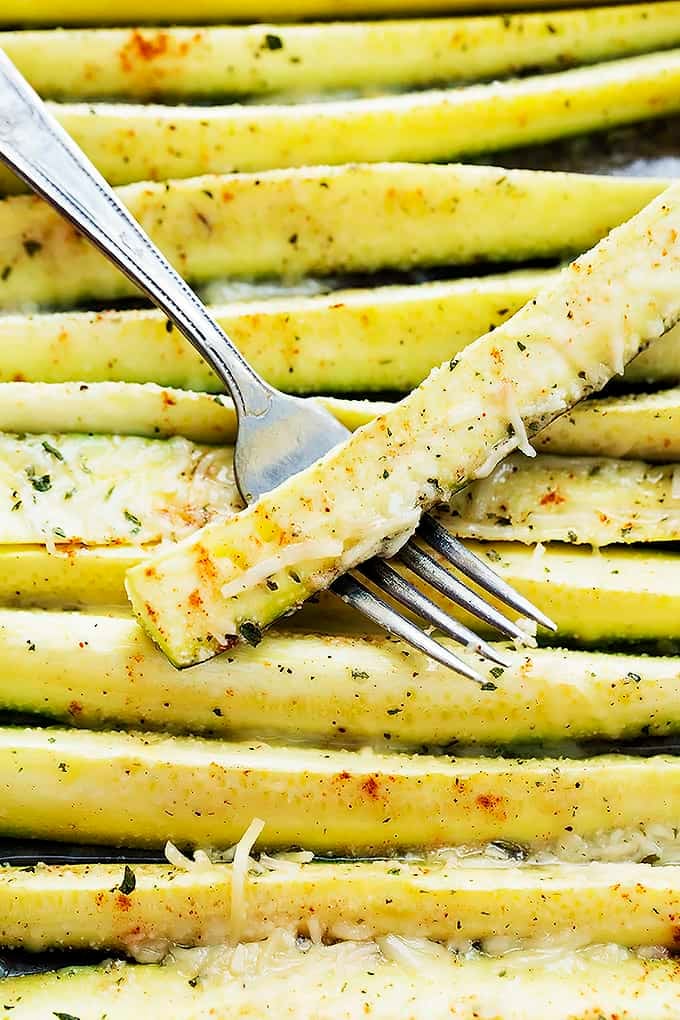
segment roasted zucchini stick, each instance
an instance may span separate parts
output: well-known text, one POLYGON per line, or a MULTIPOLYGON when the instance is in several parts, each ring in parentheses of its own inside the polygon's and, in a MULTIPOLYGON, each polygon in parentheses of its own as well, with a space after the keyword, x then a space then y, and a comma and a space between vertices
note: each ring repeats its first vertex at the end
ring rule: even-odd
MULTIPOLYGON (((91 104, 54 106, 52 112, 107 179, 116 186, 133 182, 325 164, 395 161, 432 162, 462 158, 680 112, 680 49, 506 82, 373 98, 326 101, 293 105, 196 107, 103 105, 91 104)), ((17 178, 5 171, 0 176, 0 191, 19 191, 17 178)))
POLYGON ((680 317, 677 277, 680 266, 680 185, 676 185, 570 266, 524 310, 447 362, 391 411, 353 434, 347 442, 230 520, 216 522, 129 572, 126 583, 133 609, 144 626, 175 664, 188 665, 205 659, 239 639, 258 641, 262 628, 365 559, 397 549, 415 529, 423 508, 446 499, 476 477, 484 477, 504 456, 516 449, 532 453, 526 431, 535 432, 604 383, 680 317))
POLYGON ((301 92, 323 89, 358 89, 422 87, 448 81, 476 80, 627 56, 680 45, 679 4, 674 0, 666 3, 649 3, 558 12, 497 16, 293 26, 285 24, 236 27, 97 29, 7 32, 0 35, 0 46, 43 97, 64 100, 128 99, 133 100, 215 98, 282 91, 301 92))
POLYGON ((615 543, 655 542, 677 541, 680 537, 680 494, 677 489, 680 478, 680 468, 674 465, 655 465, 637 461, 606 458, 539 456, 532 460, 515 455, 498 466, 489 477, 477 481, 453 498, 443 520, 449 530, 460 537, 530 543, 557 541, 603 546, 615 543))
POLYGON ((244 888, 234 890, 238 878, 232 865, 208 865, 186 871, 166 866, 101 865, 73 867, 3 868, 0 872, 1 939, 4 946, 41 950, 60 948, 93 948, 134 953, 145 943, 191 946, 263 939, 282 929, 306 936, 311 932, 329 939, 394 936, 467 942, 503 938, 510 944, 569 940, 571 945, 613 943, 629 947, 652 945, 673 948, 677 945, 677 914, 680 909, 677 866, 651 868, 645 864, 606 864, 505 867, 464 867, 436 858, 429 862, 385 861, 292 863, 284 860, 242 877, 244 888), (239 892, 242 908, 234 911, 233 892, 239 892))
POLYGON ((506 651, 511 664, 506 670, 469 657, 486 675, 486 687, 454 682, 448 672, 386 637, 269 634, 257 648, 241 647, 225 657, 200 665, 188 675, 174 669, 131 619, 77 613, 0 610, 0 709, 55 718, 88 729, 114 725, 179 732, 214 733, 226 737, 289 740, 357 746, 367 744, 416 750, 423 745, 442 746, 456 743, 499 744, 599 737, 618 739, 641 735, 662 736, 680 731, 680 659, 547 649, 506 651))
POLYGON ((3 835, 120 845, 162 847, 168 839, 181 846, 225 847, 237 841, 252 818, 264 818, 263 845, 273 847, 305 846, 312 850, 380 855, 400 847, 433 847, 504 839, 520 842, 552 841, 568 831, 584 837, 619 828, 650 824, 677 825, 677 805, 680 794, 680 758, 663 756, 644 758, 621 755, 579 759, 533 759, 467 758, 277 747, 161 735, 46 728, 0 727, 0 831, 3 835))
MULTIPOLYGON (((558 624, 558 636, 589 646, 650 641, 680 641, 680 587, 676 553, 611 546, 594 555, 589 548, 558 545, 527 547, 519 543, 469 544, 511 583, 543 608, 558 624)), ((0 602, 3 606, 57 608, 126 608, 124 585, 125 571, 142 561, 149 552, 131 545, 89 548, 58 545, 52 554, 43 546, 0 546, 0 602)), ((310 603, 287 623, 296 629, 340 633, 361 634, 371 627, 363 618, 331 596, 322 596, 318 605, 310 603)), ((478 628, 479 621, 465 620, 478 628)))
POLYGON ((376 942, 343 942, 332 945, 297 945, 291 935, 279 934, 264 942, 210 950, 176 950, 164 964, 140 967, 118 962, 3 980, 3 1020, 34 1020, 52 1015, 90 1020, 127 1020, 136 1015, 152 1020, 228 1020, 236 1016, 264 1017, 274 1001, 284 1003, 291 1016, 304 1020, 321 1020, 369 1013, 374 1020, 391 1020, 403 1014, 405 1005, 412 1020, 480 1020, 480 1016, 509 1020, 572 1020, 576 1017, 629 1016, 639 1020, 676 1020, 680 1003, 675 959, 644 959, 615 946, 581 951, 565 950, 551 967, 542 955, 515 953, 496 958, 468 954, 464 959, 434 943, 391 936, 376 942))
MULTIPOLYGON (((230 275, 248 278, 276 275, 284 277, 459 263, 482 259, 505 260, 558 256, 584 250, 663 191, 663 181, 527 171, 509 171, 493 167, 376 164, 335 168, 323 167, 135 185, 120 190, 121 198, 185 277, 196 283, 230 275)), ((133 286, 56 213, 37 197, 19 196, 0 203, 0 232, 3 242, 0 276, 0 307, 9 309, 23 304, 62 305, 91 299, 106 300, 136 293, 133 286)))

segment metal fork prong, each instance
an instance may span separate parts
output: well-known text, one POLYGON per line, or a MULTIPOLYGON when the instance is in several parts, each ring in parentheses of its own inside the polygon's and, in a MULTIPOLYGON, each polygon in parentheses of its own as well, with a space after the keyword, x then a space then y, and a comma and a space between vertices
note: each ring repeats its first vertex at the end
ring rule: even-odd
POLYGON ((461 581, 438 563, 427 553, 419 548, 413 541, 409 541, 399 552, 398 557, 409 569, 459 606, 510 638, 527 642, 528 637, 527 633, 497 610, 485 602, 483 598, 474 592, 461 581))
POLYGON ((376 596, 359 581, 350 575, 343 575, 331 585, 332 590, 351 607, 358 610, 382 628, 402 639, 438 662, 468 678, 483 685, 486 681, 483 676, 444 646, 427 635, 417 626, 376 596))
POLYGON ((417 533, 418 537, 442 555, 454 566, 478 585, 522 615, 531 619, 552 632, 557 630, 557 625, 500 577, 497 573, 472 552, 436 520, 428 514, 424 514, 417 533))
POLYGON ((500 652, 459 621, 450 616, 383 560, 375 558, 356 569, 384 592, 404 605, 417 615, 428 621, 444 633, 477 654, 507 668, 511 662, 500 652))

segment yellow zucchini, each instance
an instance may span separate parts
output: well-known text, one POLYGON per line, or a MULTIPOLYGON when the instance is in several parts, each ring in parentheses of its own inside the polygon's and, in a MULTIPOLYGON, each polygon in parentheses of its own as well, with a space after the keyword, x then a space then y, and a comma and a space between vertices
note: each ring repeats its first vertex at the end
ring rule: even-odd
POLYGON ((633 1017, 637 1020, 676 1020, 680 1003, 675 959, 647 959, 615 946, 560 952, 547 967, 544 954, 515 953, 495 958, 473 953, 461 956, 427 940, 405 940, 393 935, 375 942, 343 942, 332 945, 297 944, 291 935, 280 933, 260 943, 215 949, 175 950, 162 966, 154 963, 143 967, 111 961, 98 967, 73 967, 53 973, 3 979, 1 1020, 37 1020, 54 1015, 89 1020, 127 1020, 136 1015, 151 1020, 228 1020, 266 1016, 274 1003, 282 1004, 277 1015, 312 1020, 369 1015, 376 1020, 393 1020, 407 1009, 410 1020, 487 1020, 572 1020, 576 1017, 633 1017))
MULTIPOLYGON (((312 165, 398 161, 431 162, 457 159, 680 112, 680 49, 510 81, 382 97, 326 101, 291 105, 196 107, 140 106, 86 104, 53 106, 52 112, 111 184, 121 185, 143 180, 158 180, 312 165)), ((5 171, 0 176, 1 191, 19 191, 17 178, 5 171)))
POLYGON ((680 314, 676 277, 680 263, 680 185, 675 186, 569 267, 525 309, 436 370, 393 410, 356 432, 341 446, 231 519, 214 522, 170 550, 129 571, 125 584, 134 610, 143 625, 175 664, 187 665, 206 659, 239 639, 258 641, 262 628, 371 555, 388 554, 413 534, 423 508, 442 502, 515 449, 531 452, 525 431, 535 432, 622 370, 627 361, 676 322, 680 314))
MULTIPOLYGON (((373 165, 322 167, 193 179, 162 184, 144 183, 122 188, 119 195, 184 276, 196 283, 230 275, 249 278, 275 275, 294 278, 305 274, 464 263, 481 259, 510 260, 561 255, 584 250, 663 191, 665 181, 511 170, 488 167, 449 165, 373 165)), ((0 309, 33 304, 66 304, 89 299, 107 300, 136 293, 134 287, 55 212, 37 197, 17 196, 0 203, 0 236, 4 237, 0 267, 0 309)))
POLYGON ((126 872, 133 891, 121 892, 123 865, 21 868, 3 868, 0 872, 0 942, 5 946, 39 950, 59 948, 94 948, 136 954, 145 944, 194 946, 263 939, 282 929, 307 937, 310 930, 327 939, 388 937, 485 942, 502 937, 510 945, 557 943, 574 947, 613 942, 626 947, 652 945, 676 948, 678 940, 677 917, 680 906, 677 866, 659 867, 633 863, 504 867, 466 867, 437 858, 431 861, 319 862, 296 864, 285 860, 248 871, 242 879, 241 909, 234 910, 232 898, 237 878, 233 865, 207 864, 186 871, 171 866, 137 865, 126 872))
POLYGON ((1 727, 0 732, 0 831, 3 835, 134 846, 163 846, 168 839, 179 845, 225 847, 237 841, 252 818, 264 818, 263 845, 273 847, 305 846, 312 850, 380 855, 400 847, 433 847, 504 839, 522 842, 552 841, 569 831, 585 837, 604 831, 654 824, 676 825, 680 780, 680 758, 613 755, 579 759, 515 759, 432 756, 244 744, 158 734, 1 727))
POLYGON ((481 479, 454 496, 443 519, 449 530, 460 537, 529 543, 559 541, 603 546, 615 543, 655 542, 677 541, 680 537, 680 469, 673 465, 654 465, 638 461, 588 457, 562 457, 542 455, 532 460, 515 455, 500 464, 487 478, 481 479))
POLYGON ((270 633, 257 648, 240 647, 225 657, 200 665, 189 674, 176 672, 131 618, 78 613, 0 610, 0 705, 1 709, 42 715, 87 728, 115 725, 180 732, 213 733, 232 738, 265 738, 358 746, 365 743, 407 749, 456 743, 496 744, 601 737, 617 739, 645 734, 660 737, 680 731, 680 659, 551 649, 505 650, 511 665, 505 669, 468 657, 486 676, 486 688, 457 681, 444 669, 386 637, 270 633))
POLYGON ((134 100, 212 98, 282 91, 296 92, 330 89, 425 86, 441 82, 492 78, 529 69, 562 67, 680 45, 679 6, 677 0, 664 3, 648 3, 558 12, 465 18, 299 25, 282 24, 240 27, 83 29, 11 32, 0 34, 0 46, 43 97, 68 100, 81 99, 126 98, 134 100))

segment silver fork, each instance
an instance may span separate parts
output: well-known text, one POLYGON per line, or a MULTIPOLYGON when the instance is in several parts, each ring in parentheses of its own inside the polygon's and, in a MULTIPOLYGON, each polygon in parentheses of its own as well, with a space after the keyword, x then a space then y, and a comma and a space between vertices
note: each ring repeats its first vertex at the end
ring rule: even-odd
MULTIPOLYGON (((73 141, 48 112, 44 104, 0 50, 0 158, 80 230, 167 315, 206 360, 231 393, 239 420, 235 453, 235 480, 247 504, 309 465, 346 438, 350 433, 331 415, 311 400, 286 395, 271 387, 254 372, 208 312, 197 296, 173 269, 73 141)), ((386 562, 376 557, 331 586, 339 597, 380 626, 446 666, 481 683, 485 677, 405 617, 358 579, 358 574, 432 626, 491 660, 505 666, 505 656, 449 615, 386 562)), ((553 630, 555 625, 429 516, 424 514, 416 536, 475 583, 522 614, 553 630)), ((400 550, 399 559, 408 570, 508 638, 523 640, 526 633, 441 565, 413 539, 400 550)))

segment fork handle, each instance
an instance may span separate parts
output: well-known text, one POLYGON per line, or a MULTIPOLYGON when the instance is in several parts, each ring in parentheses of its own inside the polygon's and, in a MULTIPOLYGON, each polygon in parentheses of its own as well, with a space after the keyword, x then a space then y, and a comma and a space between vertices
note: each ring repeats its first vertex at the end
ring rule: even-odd
POLYGON ((268 409, 271 389, 247 363, 196 295, 173 268, 119 200, 101 175, 48 111, 42 101, 0 48, 0 159, 80 230, 134 283, 158 306, 189 340, 228 387, 239 414, 261 415, 268 409))

